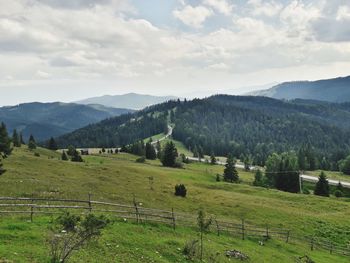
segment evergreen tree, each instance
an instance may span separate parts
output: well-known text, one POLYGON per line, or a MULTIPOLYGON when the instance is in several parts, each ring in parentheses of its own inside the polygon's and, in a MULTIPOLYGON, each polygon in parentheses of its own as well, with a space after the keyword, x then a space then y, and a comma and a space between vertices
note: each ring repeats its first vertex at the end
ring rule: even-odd
POLYGON ((68 161, 68 157, 65 151, 63 151, 61 157, 62 160, 64 161, 68 161))
POLYGON ((336 190, 338 190, 342 192, 344 191, 344 188, 340 181, 339 182, 337 186, 336 190))
POLYGON ((161 161, 163 165, 163 166, 170 167, 175 167, 176 165, 176 158, 178 157, 178 153, 176 148, 173 142, 171 141, 169 142, 167 142, 162 153, 162 157, 161 161))
POLYGON ((21 145, 20 139, 19 137, 16 129, 14 129, 13 132, 12 140, 14 148, 15 147, 20 147, 21 145))
POLYGON ((224 173, 224 180, 232 183, 234 182, 238 182, 239 178, 238 173, 235 166, 235 161, 231 154, 229 154, 227 158, 227 162, 225 166, 224 173))
POLYGON ((299 178, 298 163, 298 159, 294 151, 289 153, 283 153, 280 155, 275 153, 270 156, 266 162, 266 173, 267 181, 270 186, 273 186, 279 190, 295 193, 300 192, 299 178))
POLYGON ((212 151, 210 158, 210 163, 213 165, 215 165, 217 162, 216 158, 213 152, 212 151))
POLYGON ((21 131, 19 136, 20 138, 20 143, 24 145, 25 145, 25 141, 24 141, 22 132, 21 131))
POLYGON ((317 183, 316 184, 314 192, 315 195, 324 196, 328 197, 329 195, 329 184, 325 173, 322 171, 319 177, 319 179, 317 183))
POLYGON ((340 168, 341 172, 342 172, 347 175, 350 175, 350 155, 348 156, 343 160, 340 163, 340 168))
POLYGON ((12 150, 11 145, 11 140, 8 135, 7 128, 6 130, 6 125, 3 123, 1 123, 0 128, 0 154, 4 156, 2 157, 6 157, 6 156, 11 154, 12 150))
POLYGON ((156 144, 156 146, 157 158, 161 160, 161 155, 162 151, 160 141, 158 140, 156 144))
POLYGON ((30 135, 30 137, 28 143, 28 148, 31 150, 36 149, 36 143, 33 135, 30 135))
POLYGON ((1 175, 7 171, 3 168, 2 158, 0 154, 0 175, 1 175))
POLYGON ((147 142, 145 148, 145 155, 146 159, 155 160, 157 157, 157 155, 155 150, 152 144, 150 143, 152 142, 147 142))
POLYGON ((262 187, 265 186, 264 178, 263 174, 259 168, 255 173, 255 178, 253 184, 254 186, 258 186, 262 187))
POLYGON ((70 156, 73 156, 75 154, 76 150, 74 146, 70 145, 69 145, 67 150, 67 154, 70 156))
POLYGON ((57 144, 53 137, 51 137, 48 143, 48 149, 56 151, 58 148, 57 144))
POLYGON ((81 156, 78 151, 75 150, 75 151, 71 159, 72 162, 83 162, 83 160, 81 156))

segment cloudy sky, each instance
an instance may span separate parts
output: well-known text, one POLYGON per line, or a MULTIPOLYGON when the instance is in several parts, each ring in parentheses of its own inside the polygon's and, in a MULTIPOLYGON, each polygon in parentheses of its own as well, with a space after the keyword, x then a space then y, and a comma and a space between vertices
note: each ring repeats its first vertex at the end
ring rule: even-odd
POLYGON ((8 105, 26 101, 71 101, 91 96, 132 92, 163 95, 200 96, 221 92, 244 93, 260 85, 291 80, 310 80, 350 75, 350 0, 344 0, 180 0, 0 0, 0 105, 8 105))

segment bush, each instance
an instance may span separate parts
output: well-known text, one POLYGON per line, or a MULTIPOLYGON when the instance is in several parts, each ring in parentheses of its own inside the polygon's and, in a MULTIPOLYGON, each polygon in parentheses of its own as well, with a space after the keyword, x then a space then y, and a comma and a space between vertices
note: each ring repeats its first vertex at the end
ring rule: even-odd
POLYGON ((338 198, 340 198, 344 196, 343 192, 339 190, 336 190, 334 193, 334 195, 338 198))
POLYGON ((302 191, 303 194, 308 194, 306 195, 310 194, 310 192, 308 188, 309 187, 303 186, 302 191))
POLYGON ((175 188, 175 196, 177 196, 186 197, 187 193, 187 189, 186 188, 183 184, 178 184, 180 185, 176 185, 175 188))
POLYGON ((186 243, 183 249, 183 253, 189 261, 190 260, 194 260, 198 253, 198 240, 191 240, 186 243))
POLYGON ((146 156, 142 156, 136 159, 137 164, 138 163, 145 163, 146 158, 144 157, 146 156))
POLYGON ((40 154, 36 152, 34 154, 35 157, 40 157, 40 154))
POLYGON ((61 225, 65 231, 74 231, 76 226, 81 219, 79 216, 73 215, 72 215, 68 212, 65 213, 65 214, 58 217, 57 219, 57 223, 61 225))
POLYGON ((219 182, 221 181, 221 176, 222 175, 218 174, 216 176, 216 181, 219 182))

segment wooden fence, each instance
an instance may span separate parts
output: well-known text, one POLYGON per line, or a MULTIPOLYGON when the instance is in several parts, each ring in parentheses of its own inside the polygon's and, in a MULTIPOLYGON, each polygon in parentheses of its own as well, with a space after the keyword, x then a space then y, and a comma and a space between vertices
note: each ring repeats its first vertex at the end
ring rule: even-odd
MULTIPOLYGON (((76 199, 60 199, 48 198, 26 197, 0 197, 0 215, 7 214, 28 214, 33 222, 35 214, 48 214, 46 215, 61 214, 66 212, 82 214, 95 213, 109 214, 114 216, 123 220, 131 220, 140 223, 154 222, 168 225, 175 230, 177 226, 197 227, 197 217, 191 214, 175 212, 173 209, 167 210, 143 207, 142 203, 137 202, 134 197, 132 204, 122 204, 92 200, 90 193, 86 200, 76 199)), ((261 241, 265 241, 272 238, 284 241, 288 243, 295 242, 305 244, 309 244, 310 250, 320 249, 329 251, 331 253, 350 256, 350 247, 335 244, 326 240, 317 239, 313 237, 304 237, 292 235, 290 230, 282 228, 278 228, 267 226, 257 226, 244 220, 234 222, 230 222, 218 219, 213 215, 210 230, 219 236, 224 234, 234 236, 242 239, 255 238, 261 241)))

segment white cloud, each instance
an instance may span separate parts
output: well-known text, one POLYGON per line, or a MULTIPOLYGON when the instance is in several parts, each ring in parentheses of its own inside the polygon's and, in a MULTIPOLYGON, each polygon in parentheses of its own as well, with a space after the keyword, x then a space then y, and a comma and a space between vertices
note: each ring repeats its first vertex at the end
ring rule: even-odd
POLYGON ((264 16, 271 17, 275 16, 282 10, 283 6, 281 3, 274 1, 253 0, 252 0, 248 0, 248 5, 252 8, 251 13, 255 16, 264 16))
POLYGON ((217 11, 225 15, 230 15, 232 11, 233 7, 233 5, 227 2, 229 1, 226 0, 204 0, 204 4, 209 6, 213 8, 217 11))
POLYGON ((174 17, 178 19, 184 23, 185 24, 192 27, 198 28, 202 27, 202 25, 208 17, 212 16, 213 14, 212 10, 209 9, 203 6, 199 6, 193 7, 189 5, 188 5, 183 8, 184 9, 178 10, 174 10, 173 13, 174 17))

